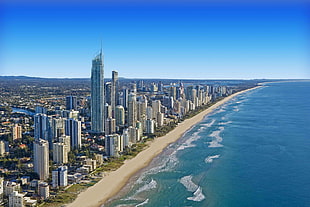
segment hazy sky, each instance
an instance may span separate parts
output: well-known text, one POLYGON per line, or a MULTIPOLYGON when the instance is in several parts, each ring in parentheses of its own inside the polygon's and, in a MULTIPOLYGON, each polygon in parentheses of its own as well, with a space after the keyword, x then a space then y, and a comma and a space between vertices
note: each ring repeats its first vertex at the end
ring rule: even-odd
POLYGON ((43 4, 39 1, 3 0, 0 4, 0 75, 23 75, 41 77, 90 77, 91 65, 91 60, 100 49, 102 40, 104 54, 105 76, 111 77, 111 70, 117 70, 120 77, 151 78, 198 78, 202 79, 269 78, 310 78, 310 46, 309 42, 310 34, 310 4, 302 1, 277 1, 261 3, 249 3, 221 0, 222 3, 204 3, 207 1, 172 1, 150 1, 146 3, 139 1, 102 1, 103 3, 93 0, 85 1, 47 1, 43 4))

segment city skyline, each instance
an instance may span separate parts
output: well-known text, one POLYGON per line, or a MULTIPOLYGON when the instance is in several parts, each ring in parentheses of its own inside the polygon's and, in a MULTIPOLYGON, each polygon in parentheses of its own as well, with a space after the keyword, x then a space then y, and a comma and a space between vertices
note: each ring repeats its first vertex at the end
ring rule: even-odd
POLYGON ((1 18, 0 25, 2 30, 0 38, 1 45, 0 52, 0 75, 21 75, 37 77, 64 78, 90 78, 91 61, 100 47, 101 40, 105 57, 105 77, 111 77, 111 71, 118 71, 121 77, 132 78, 165 78, 188 79, 214 79, 295 78, 305 79, 310 78, 309 65, 309 14, 309 5, 304 1, 295 2, 291 1, 266 3, 247 4, 242 2, 236 3, 204 3, 200 1, 193 3, 186 1, 179 4, 172 1, 147 4, 137 1, 131 4, 126 4, 122 1, 101 3, 94 1, 87 3, 80 1, 72 6, 69 1, 40 3, 36 1, 25 3, 15 0, 10 3, 6 1, 0 3, 1 18))

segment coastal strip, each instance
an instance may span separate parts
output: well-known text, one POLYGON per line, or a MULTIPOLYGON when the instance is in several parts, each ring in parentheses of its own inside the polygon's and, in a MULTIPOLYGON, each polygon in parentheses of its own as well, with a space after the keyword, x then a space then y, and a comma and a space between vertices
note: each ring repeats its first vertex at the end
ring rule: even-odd
POLYGON ((96 207, 100 206, 106 202, 109 199, 114 196, 125 186, 129 179, 133 176, 139 171, 144 168, 158 155, 170 144, 176 141, 181 138, 183 134, 193 126, 200 122, 207 115, 215 109, 228 101, 234 97, 240 94, 263 86, 256 86, 256 87, 244 90, 233 94, 219 101, 210 107, 200 113, 189 119, 184 120, 183 122, 179 123, 177 127, 165 135, 161 137, 155 138, 151 143, 149 147, 141 152, 135 157, 129 160, 126 160, 124 164, 119 168, 115 171, 111 172, 105 176, 97 183, 93 186, 89 188, 85 191, 80 193, 76 199, 71 203, 66 206, 69 207, 75 207, 79 206, 96 207))

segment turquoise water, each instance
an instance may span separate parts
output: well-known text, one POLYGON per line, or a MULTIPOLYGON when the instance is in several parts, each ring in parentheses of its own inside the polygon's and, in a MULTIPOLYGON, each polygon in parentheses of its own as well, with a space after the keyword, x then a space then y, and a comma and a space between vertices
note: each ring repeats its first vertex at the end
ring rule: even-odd
POLYGON ((176 143, 172 144, 145 169, 132 179, 120 196, 107 206, 145 206, 149 207, 174 206, 240 207, 303 207, 310 206, 310 86, 310 82, 296 82, 294 83, 276 83, 239 95, 217 109, 189 131, 176 143))

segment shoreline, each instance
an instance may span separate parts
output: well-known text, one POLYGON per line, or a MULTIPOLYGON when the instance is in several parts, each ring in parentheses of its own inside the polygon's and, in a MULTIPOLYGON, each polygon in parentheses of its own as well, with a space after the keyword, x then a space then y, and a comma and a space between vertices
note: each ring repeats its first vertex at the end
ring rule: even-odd
POLYGON ((213 110, 227 102, 238 95, 264 86, 261 85, 241 91, 240 91, 229 96, 217 102, 205 110, 201 112, 193 117, 185 120, 183 122, 179 123, 177 127, 165 135, 161 137, 155 138, 146 149, 142 151, 133 158, 129 160, 126 160, 122 166, 116 170, 112 172, 110 172, 105 176, 97 183, 79 194, 75 200, 71 203, 66 205, 68 207, 80 206, 84 206, 95 207, 100 206, 119 193, 124 186, 128 183, 129 179, 141 170, 149 165, 150 162, 157 156, 170 144, 176 142, 180 138, 191 128, 198 123, 202 121, 204 117, 213 111, 213 110))

